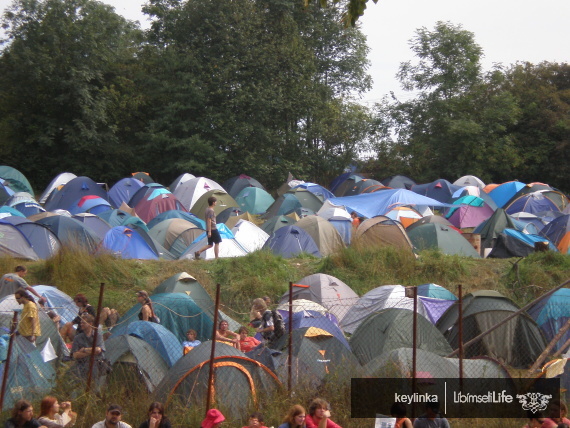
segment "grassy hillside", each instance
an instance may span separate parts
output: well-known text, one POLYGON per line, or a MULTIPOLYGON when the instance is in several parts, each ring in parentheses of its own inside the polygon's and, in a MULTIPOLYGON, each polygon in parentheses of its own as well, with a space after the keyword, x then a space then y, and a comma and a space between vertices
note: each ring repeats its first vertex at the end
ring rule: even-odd
MULTIPOLYGON (((117 259, 109 255, 94 257, 78 251, 64 251, 53 259, 26 264, 29 270, 28 283, 54 285, 71 295, 81 291, 93 302, 97 302, 100 283, 106 283, 104 305, 114 307, 123 313, 135 304, 134 291, 142 289, 151 291, 164 280, 177 273, 185 271, 193 275, 212 295, 217 283, 221 284, 223 310, 238 321, 246 322, 252 298, 268 295, 275 300, 287 289, 289 281, 296 281, 309 274, 320 272, 335 276, 350 285, 360 296, 376 286, 391 284, 414 285, 430 282, 436 283, 456 292, 458 284, 462 284, 464 293, 481 289, 497 290, 522 305, 570 278, 570 257, 552 253, 536 253, 524 259, 498 260, 479 260, 443 255, 438 252, 425 252, 418 258, 391 248, 365 249, 348 248, 334 256, 323 259, 304 257, 288 260, 261 251, 241 258, 204 261, 145 262, 117 259)), ((292 399, 284 392, 270 400, 271 405, 264 409, 268 426, 277 424, 291 404, 298 403, 306 404, 316 393, 327 397, 332 403, 336 420, 344 427, 373 426, 371 421, 350 421, 349 394, 350 376, 332 379, 318 391, 297 391, 292 399)), ((74 399, 80 414, 79 425, 86 427, 103 418, 105 406, 112 401, 120 401, 128 410, 125 420, 135 426, 142 422, 146 408, 153 399, 142 392, 122 390, 120 385, 110 385, 101 397, 79 395, 74 399)), ((203 409, 185 409, 172 407, 169 412, 175 426, 199 426, 199 420, 203 415, 203 409)), ((0 260, 1 272, 11 272, 21 261, 5 258, 0 260)), ((68 399, 64 381, 58 388, 59 400, 68 399)), ((244 421, 228 422, 227 426, 242 426, 244 421)), ((488 422, 487 426, 503 426, 499 423, 488 422)), ((463 420, 460 426, 470 426, 463 420)))

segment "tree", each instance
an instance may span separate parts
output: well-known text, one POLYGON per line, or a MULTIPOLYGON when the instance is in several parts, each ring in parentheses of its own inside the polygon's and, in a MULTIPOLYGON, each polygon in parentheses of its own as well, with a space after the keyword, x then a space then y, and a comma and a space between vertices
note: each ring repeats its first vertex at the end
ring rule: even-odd
POLYGON ((378 142, 384 153, 389 145, 397 145, 389 150, 396 153, 408 167, 407 173, 421 181, 429 181, 439 178, 447 178, 452 181, 465 174, 479 175, 483 180, 491 180, 498 175, 503 176, 513 171, 522 161, 511 137, 507 131, 517 120, 520 113, 513 97, 502 89, 501 84, 503 78, 500 72, 494 71, 482 76, 480 62, 482 50, 475 42, 473 34, 453 24, 438 22, 433 32, 421 27, 411 42, 412 49, 420 60, 415 64, 408 62, 402 64, 398 75, 405 89, 418 91, 416 98, 406 102, 391 102, 387 100, 378 109, 380 124, 390 129, 380 134, 378 142))
POLYGON ((180 2, 152 0, 144 10, 155 18, 150 34, 149 59, 145 93, 149 95, 149 124, 144 131, 144 140, 151 151, 160 148, 168 152, 168 162, 158 159, 163 169, 173 176, 185 170, 208 173, 213 178, 223 178, 243 172, 275 181, 265 184, 276 187, 289 170, 299 177, 313 179, 332 167, 342 169, 335 158, 339 152, 354 157, 361 133, 341 134, 331 116, 343 120, 355 131, 352 121, 365 119, 350 102, 347 95, 368 89, 370 80, 365 71, 367 66, 365 40, 357 29, 344 30, 338 19, 338 10, 311 6, 304 8, 294 0, 271 1, 259 0, 240 0, 228 3, 221 0, 180 2))
POLYGON ((36 1, 16 0, 5 13, 2 25, 8 36, 0 53, 0 109, 3 113, 0 123, 0 140, 1 154, 25 173, 32 181, 46 183, 59 171, 72 171, 78 174, 95 176, 101 179, 116 179, 129 170, 133 151, 120 137, 126 127, 133 126, 131 113, 141 101, 137 91, 133 89, 132 75, 141 34, 135 27, 113 11, 110 6, 91 0, 54 0, 36 1))

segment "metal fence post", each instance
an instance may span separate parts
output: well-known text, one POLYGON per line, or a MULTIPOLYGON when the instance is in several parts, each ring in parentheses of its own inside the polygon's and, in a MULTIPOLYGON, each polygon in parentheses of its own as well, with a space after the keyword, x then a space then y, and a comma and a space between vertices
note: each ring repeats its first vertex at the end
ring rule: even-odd
POLYGON ((212 393, 214 378, 214 363, 215 355, 216 337, 216 333, 218 321, 218 315, 220 299, 220 285, 219 282, 216 286, 216 296, 214 313, 212 339, 211 351, 209 365, 208 388, 207 392, 206 405, 206 415, 210 408, 213 400, 212 393))

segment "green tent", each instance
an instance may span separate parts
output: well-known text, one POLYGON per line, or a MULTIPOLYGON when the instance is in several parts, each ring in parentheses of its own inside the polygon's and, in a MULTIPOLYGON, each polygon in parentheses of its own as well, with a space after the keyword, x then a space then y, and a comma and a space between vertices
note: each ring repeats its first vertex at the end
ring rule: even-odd
POLYGON ((268 192, 263 189, 256 187, 246 187, 240 191, 235 200, 242 211, 246 211, 252 214, 263 214, 275 200, 268 192))
POLYGON ((429 223, 415 227, 407 232, 410 239, 415 248, 419 251, 430 249, 439 249, 442 253, 450 255, 458 255, 476 258, 480 258, 480 256, 471 244, 453 227, 433 223, 429 223))
POLYGON ((205 221, 205 212, 208 207, 208 198, 213 196, 217 198, 217 202, 214 208, 215 215, 219 215, 223 211, 231 207, 239 208, 237 203, 232 196, 227 193, 223 191, 218 189, 214 189, 207 192, 200 197, 191 208, 190 212, 195 215, 199 218, 205 221))
MULTIPOLYGON (((372 313, 359 325, 350 339, 351 349, 362 365, 366 364, 380 354, 400 348, 411 348, 413 344, 413 311, 399 308, 390 308, 381 311, 372 313)), ((445 356, 451 353, 452 349, 443 335, 429 320, 422 316, 418 316, 416 333, 417 341, 417 349, 429 351, 441 356, 445 356)))
MULTIPOLYGON (((520 368, 526 368, 535 362, 538 357, 546 347, 546 341, 540 329, 534 320, 525 313, 521 313, 468 347, 464 349, 466 358, 485 356, 493 358, 513 367, 520 368)), ((463 299, 463 342, 465 343, 498 324, 519 309, 511 300, 492 290, 482 290, 466 295, 463 299)), ((454 350, 458 348, 459 332, 459 306, 457 301, 443 315, 437 322, 437 327, 444 335, 454 350)))
POLYGON ((30 184, 26 177, 19 171, 12 167, 3 165, 0 168, 0 177, 7 182, 10 188, 16 192, 26 192, 31 195, 35 195, 30 184))

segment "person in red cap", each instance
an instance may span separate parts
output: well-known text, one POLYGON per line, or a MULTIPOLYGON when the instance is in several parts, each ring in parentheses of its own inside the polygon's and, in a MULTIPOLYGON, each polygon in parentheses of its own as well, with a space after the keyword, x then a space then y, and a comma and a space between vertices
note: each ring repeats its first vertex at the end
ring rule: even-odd
POLYGON ((205 418, 201 424, 201 428, 219 428, 225 419, 223 415, 219 410, 215 409, 210 409, 207 413, 205 418))

